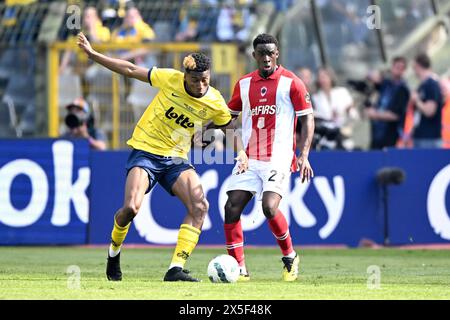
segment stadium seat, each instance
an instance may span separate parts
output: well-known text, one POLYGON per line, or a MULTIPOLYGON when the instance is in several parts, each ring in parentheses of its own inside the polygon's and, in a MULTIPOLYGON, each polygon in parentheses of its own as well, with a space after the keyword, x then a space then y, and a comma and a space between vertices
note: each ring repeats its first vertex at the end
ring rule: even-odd
POLYGON ((3 96, 5 90, 9 80, 7 77, 0 77, 0 96, 3 96))
POLYGON ((0 137, 2 138, 21 137, 21 132, 17 125, 17 117, 13 103, 10 99, 6 97, 4 101, 0 101, 0 137))
MULTIPOLYGON (((111 106, 112 102, 112 72, 98 65, 93 65, 86 70, 85 78, 90 88, 91 89, 87 98, 90 101, 97 101, 101 105, 106 105, 111 106)), ((124 93, 124 82, 122 77, 120 77, 120 83, 119 85, 121 95, 124 93)))
POLYGON ((36 108, 34 103, 29 103, 25 108, 25 109, 21 115, 20 119, 18 123, 18 128, 22 134, 22 136, 28 136, 30 137, 34 135, 36 127, 36 108))
POLYGON ((81 81, 80 77, 78 75, 70 73, 64 73, 59 76, 59 86, 58 90, 59 102, 59 107, 62 108, 74 101, 75 99, 83 96, 82 92, 81 81))
POLYGON ((18 106, 24 107, 34 100, 35 95, 34 84, 34 77, 24 74, 12 74, 4 93, 3 101, 5 97, 9 97, 13 101, 16 108, 16 110, 18 106))
POLYGON ((1 54, 0 61, 0 77, 3 78, 8 78, 10 74, 14 72, 15 66, 16 50, 14 49, 7 49, 1 54))
POLYGON ((33 49, 29 48, 21 49, 13 49, 6 49, 2 54, 0 58, 0 78, 7 78, 14 74, 14 75, 21 74, 28 74, 32 69, 33 71, 34 64, 33 49))
POLYGON ((173 32, 172 25, 170 22, 166 21, 157 21, 153 26, 154 31, 156 35, 156 41, 161 42, 168 42, 172 40, 173 38, 173 32))
MULTIPOLYGON (((113 104, 112 83, 112 72, 98 65, 92 65, 87 71, 85 75, 85 79, 87 82, 90 89, 89 93, 86 98, 89 103, 97 108, 96 120, 100 127, 107 132, 110 132, 112 128, 112 108, 113 104)), ((123 77, 119 77, 119 106, 123 105, 125 101, 125 82, 123 77)))

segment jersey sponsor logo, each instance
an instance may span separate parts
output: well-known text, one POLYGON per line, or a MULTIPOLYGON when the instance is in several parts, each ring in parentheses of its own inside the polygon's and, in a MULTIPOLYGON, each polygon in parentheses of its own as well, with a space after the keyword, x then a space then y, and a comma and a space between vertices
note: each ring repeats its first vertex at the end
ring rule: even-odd
POLYGON ((261 105, 251 108, 251 114, 252 116, 265 115, 273 115, 277 113, 277 106, 275 105, 261 105))
POLYGON ((170 120, 171 120, 175 119, 175 123, 179 125, 184 128, 192 128, 194 127, 194 123, 189 121, 191 119, 185 115, 181 113, 179 114, 175 112, 174 111, 174 107, 171 107, 166 111, 165 116, 170 120))

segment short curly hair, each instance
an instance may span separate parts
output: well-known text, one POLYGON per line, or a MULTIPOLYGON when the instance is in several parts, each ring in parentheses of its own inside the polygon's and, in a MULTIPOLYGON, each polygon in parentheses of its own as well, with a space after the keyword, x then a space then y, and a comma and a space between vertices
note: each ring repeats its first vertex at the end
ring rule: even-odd
POLYGON ((263 33, 264 34, 259 34, 253 41, 253 48, 256 49, 257 45, 262 44, 275 44, 278 49, 279 45, 279 44, 277 39, 273 36, 272 35, 263 33))
POLYGON ((197 72, 203 72, 209 70, 210 70, 211 64, 210 58, 205 55, 202 53, 192 53, 185 57, 183 61, 183 65, 187 73, 192 71, 197 72))

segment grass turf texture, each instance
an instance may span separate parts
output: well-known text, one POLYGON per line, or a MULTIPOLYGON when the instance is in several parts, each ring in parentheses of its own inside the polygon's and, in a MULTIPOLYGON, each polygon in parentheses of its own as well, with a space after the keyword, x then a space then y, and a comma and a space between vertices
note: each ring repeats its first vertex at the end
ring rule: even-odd
POLYGON ((298 281, 291 283, 284 283, 280 280, 282 267, 279 250, 263 248, 247 248, 246 253, 247 264, 251 275, 251 281, 246 283, 224 284, 214 284, 209 282, 206 272, 208 262, 215 256, 226 251, 219 249, 196 248, 186 267, 196 276, 204 281, 200 283, 166 283, 162 280, 174 249, 168 248, 125 248, 122 253, 123 282, 108 282, 105 275, 106 249, 100 249, 73 247, 0 247, 0 299, 163 299, 167 300, 184 299, 262 299, 450 299, 450 252, 444 250, 356 249, 309 249, 301 251, 300 275, 298 281), (68 289, 68 276, 66 271, 69 265, 77 265, 81 270, 81 289, 68 289), (381 289, 368 289, 367 283, 369 275, 366 268, 372 265, 379 266, 381 273, 381 289))

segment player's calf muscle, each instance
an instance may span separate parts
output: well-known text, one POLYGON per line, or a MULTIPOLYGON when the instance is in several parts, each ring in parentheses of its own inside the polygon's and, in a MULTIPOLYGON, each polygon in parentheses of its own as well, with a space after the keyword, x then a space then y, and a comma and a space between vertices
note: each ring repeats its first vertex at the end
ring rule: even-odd
POLYGON ((275 216, 277 212, 278 206, 273 205, 269 204, 263 204, 262 208, 263 210, 263 212, 266 218, 270 219, 274 217, 275 216))
POLYGON ((198 224, 202 225, 205 218, 208 212, 209 206, 209 205, 208 201, 204 198, 203 199, 193 202, 189 211, 189 214, 192 218, 196 224, 198 224))

